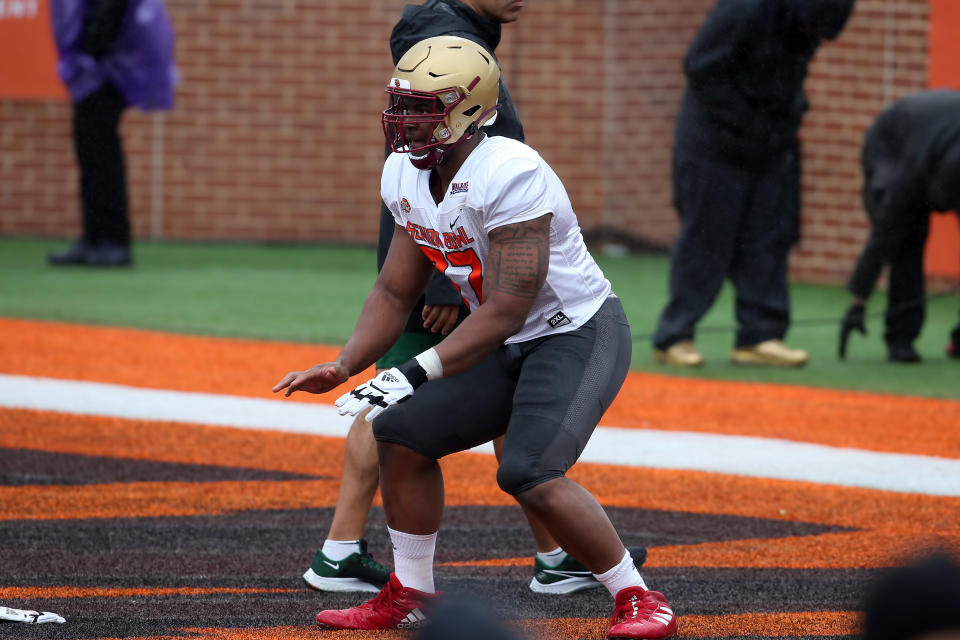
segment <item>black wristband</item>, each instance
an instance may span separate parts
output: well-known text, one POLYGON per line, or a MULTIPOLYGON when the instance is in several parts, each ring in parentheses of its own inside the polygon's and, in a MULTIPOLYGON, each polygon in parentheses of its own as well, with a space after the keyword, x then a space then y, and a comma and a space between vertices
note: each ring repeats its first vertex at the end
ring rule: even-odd
POLYGON ((428 380, 427 372, 414 357, 406 362, 396 367, 403 374, 414 389, 417 388, 428 380))

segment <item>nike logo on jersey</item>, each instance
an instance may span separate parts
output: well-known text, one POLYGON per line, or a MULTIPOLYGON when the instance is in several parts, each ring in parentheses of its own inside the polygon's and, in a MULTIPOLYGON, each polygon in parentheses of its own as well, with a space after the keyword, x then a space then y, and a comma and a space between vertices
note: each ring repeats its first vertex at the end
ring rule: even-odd
POLYGON ((460 216, 458 215, 454 220, 454 221, 449 224, 450 229, 453 230, 460 216))
POLYGON ((339 570, 340 564, 339 562, 335 563, 330 562, 326 560, 322 561, 335 570, 339 570))

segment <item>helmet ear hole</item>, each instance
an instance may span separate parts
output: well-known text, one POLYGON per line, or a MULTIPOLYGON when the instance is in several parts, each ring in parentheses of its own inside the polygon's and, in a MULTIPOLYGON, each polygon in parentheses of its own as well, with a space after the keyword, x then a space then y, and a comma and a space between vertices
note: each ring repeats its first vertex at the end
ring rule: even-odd
POLYGON ((463 115, 470 117, 474 115, 476 112, 480 110, 481 106, 482 105, 475 105, 463 111, 463 115))

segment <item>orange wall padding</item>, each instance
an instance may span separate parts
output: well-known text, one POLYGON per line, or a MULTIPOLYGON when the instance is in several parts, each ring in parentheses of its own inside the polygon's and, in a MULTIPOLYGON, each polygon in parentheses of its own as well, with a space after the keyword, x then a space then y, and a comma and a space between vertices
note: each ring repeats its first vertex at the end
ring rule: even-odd
POLYGON ((56 72, 56 52, 52 36, 51 21, 48 1, 32 3, 25 2, 17 5, 16 11, 11 3, 7 3, 7 10, 0 12, 0 41, 4 53, 0 57, 0 98, 31 99, 66 99, 67 93, 56 72))
MULTIPOLYGON (((960 31, 960 3, 955 0, 930 0, 929 67, 928 83, 930 88, 947 88, 960 89, 960 42, 956 36, 960 31)), ((931 220, 930 233, 925 255, 927 273, 936 275, 953 276, 960 276, 960 229, 955 215, 934 215, 931 220)))

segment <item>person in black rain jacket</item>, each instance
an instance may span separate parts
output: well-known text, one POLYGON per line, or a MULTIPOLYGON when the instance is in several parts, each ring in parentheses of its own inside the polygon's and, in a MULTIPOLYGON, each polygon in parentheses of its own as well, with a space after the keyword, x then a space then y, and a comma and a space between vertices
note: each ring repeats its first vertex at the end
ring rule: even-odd
MULTIPOLYGON (((912 94, 885 109, 867 131, 862 149, 863 201, 872 229, 847 285, 853 299, 841 323, 839 354, 844 359, 850 334, 854 330, 866 334, 865 305, 884 266, 889 264, 887 305, 884 336, 890 361, 919 363, 922 358, 913 345, 921 330, 925 315, 924 249, 928 234, 931 212, 960 211, 960 90, 932 90, 912 94)), ((947 354, 960 359, 960 325, 958 321, 947 346, 947 354)))
POLYGON ((806 351, 788 348, 782 341, 789 327, 788 255, 799 236, 799 175, 798 130, 808 105, 803 87, 810 60, 823 41, 838 37, 852 11, 854 0, 719 0, 699 30, 683 61, 687 85, 675 131, 673 175, 674 202, 681 224, 672 252, 668 303, 662 313, 652 340, 658 362, 692 367, 704 363, 694 344, 695 326, 712 306, 726 278, 731 280, 736 292, 735 307, 737 329, 732 360, 739 364, 803 366, 809 357, 806 351))

